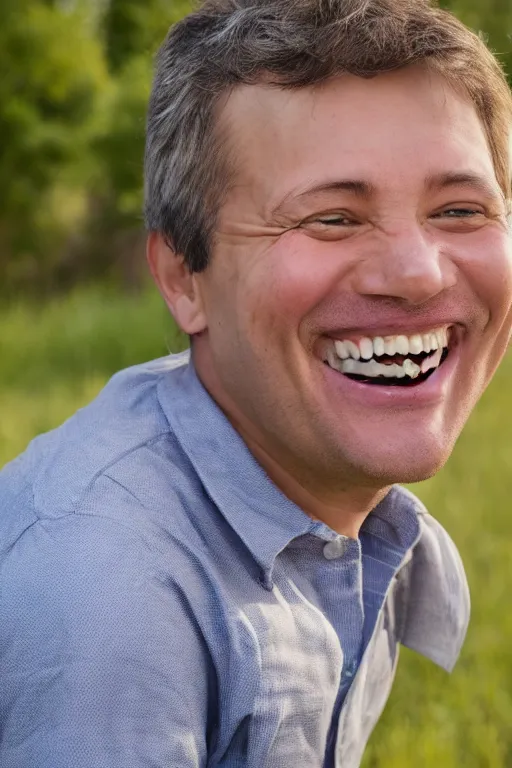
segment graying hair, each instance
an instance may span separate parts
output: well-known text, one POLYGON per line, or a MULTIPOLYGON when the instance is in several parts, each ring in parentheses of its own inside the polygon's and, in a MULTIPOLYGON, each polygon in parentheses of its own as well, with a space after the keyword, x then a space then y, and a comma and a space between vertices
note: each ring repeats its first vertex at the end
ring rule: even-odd
POLYGON ((510 91, 500 66, 480 38, 449 13, 432 5, 429 0, 209 0, 171 29, 160 50, 148 113, 145 164, 145 212, 147 229, 161 233, 177 253, 181 254, 191 272, 201 272, 207 267, 218 215, 232 174, 227 142, 218 128, 219 99, 239 84, 253 84, 263 81, 279 87, 294 88, 310 86, 345 73, 368 78, 421 61, 434 68, 471 98, 485 126, 500 185, 510 187, 508 138, 512 111, 510 91))

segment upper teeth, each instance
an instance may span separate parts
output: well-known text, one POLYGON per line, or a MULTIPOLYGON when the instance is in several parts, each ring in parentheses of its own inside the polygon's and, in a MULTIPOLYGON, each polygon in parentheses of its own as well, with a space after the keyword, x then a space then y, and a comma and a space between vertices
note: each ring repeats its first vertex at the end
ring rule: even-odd
POLYGON ((338 357, 343 360, 350 358, 357 360, 367 360, 384 355, 392 356, 396 354, 402 355, 427 353, 448 347, 448 326, 423 334, 414 334, 410 336, 402 335, 370 338, 366 337, 361 339, 357 343, 350 340, 336 340, 334 346, 338 357))

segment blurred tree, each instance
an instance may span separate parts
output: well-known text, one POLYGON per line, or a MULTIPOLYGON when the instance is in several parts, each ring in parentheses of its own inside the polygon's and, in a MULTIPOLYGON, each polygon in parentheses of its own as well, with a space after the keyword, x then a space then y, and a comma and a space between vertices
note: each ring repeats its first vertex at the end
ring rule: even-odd
POLYGON ((107 61, 115 81, 107 109, 103 134, 95 141, 94 148, 101 170, 101 190, 96 191, 93 206, 95 214, 91 225, 94 230, 96 243, 94 260, 97 272, 101 272, 108 263, 120 276, 127 287, 134 287, 140 282, 140 275, 145 269, 145 263, 141 256, 143 233, 141 213, 142 209, 142 170, 144 146, 145 118, 152 76, 153 56, 172 24, 190 10, 192 4, 186 0, 144 0, 110 0, 106 3, 102 26, 107 61))
POLYGON ((191 9, 191 3, 186 0, 146 0, 142 3, 138 0, 108 0, 104 21, 104 30, 106 42, 107 57, 112 71, 118 71, 134 56, 141 54, 152 54, 163 39, 170 25, 186 14, 191 9))
POLYGON ((74 10, 64 10, 53 3, 30 0, 3 0, 2 21, 0 29, 0 187, 3 191, 0 207, 0 269, 4 280, 17 280, 39 272, 37 262, 43 260, 50 269, 54 260, 54 242, 58 231, 69 227, 75 217, 91 158, 87 155, 90 137, 94 130, 96 101, 108 78, 99 41, 94 39, 82 13, 74 10), (62 202, 67 198, 69 206, 57 205, 57 198, 62 202), (71 194, 58 194, 65 189, 71 194))
POLYGON ((441 0, 440 5, 452 11, 465 23, 476 31, 482 33, 485 39, 504 67, 510 81, 512 82, 512 4, 511 0, 441 0))

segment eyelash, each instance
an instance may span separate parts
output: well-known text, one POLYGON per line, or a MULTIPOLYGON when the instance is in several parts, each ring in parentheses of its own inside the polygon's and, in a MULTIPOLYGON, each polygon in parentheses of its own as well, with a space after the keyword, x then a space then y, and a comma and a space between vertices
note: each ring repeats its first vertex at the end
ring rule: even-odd
MULTIPOLYGON (((450 208, 433 215, 431 218, 439 218, 445 216, 452 218, 468 218, 479 215, 484 215, 482 210, 468 208, 450 208), (457 213, 457 216, 449 216, 447 214, 457 213)), ((358 223, 346 216, 341 216, 335 216, 315 219, 317 222, 326 226, 341 226, 343 222, 348 222, 349 227, 351 224, 358 223)))
POLYGON ((342 221, 348 221, 350 224, 354 222, 346 216, 331 216, 333 217, 319 218, 315 220, 319 223, 327 226, 330 225, 338 226, 342 221))
POLYGON ((459 218, 466 218, 470 216, 477 215, 483 215, 483 212, 480 210, 468 208, 449 208, 451 209, 446 209, 435 215, 435 217, 440 216, 444 216, 456 212, 459 214, 465 214, 459 218))

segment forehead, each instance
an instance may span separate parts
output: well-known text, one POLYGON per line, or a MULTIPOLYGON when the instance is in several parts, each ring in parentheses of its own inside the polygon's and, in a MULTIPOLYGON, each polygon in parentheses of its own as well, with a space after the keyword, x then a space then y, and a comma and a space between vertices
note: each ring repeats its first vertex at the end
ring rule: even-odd
POLYGON ((495 179, 492 159, 483 127, 471 102, 457 93, 441 77, 422 69, 412 67, 369 79, 346 75, 317 86, 298 89, 283 89, 266 85, 244 86, 235 90, 228 101, 221 118, 227 129, 240 185, 259 189, 268 196, 278 196, 302 185, 337 177, 368 178, 375 186, 416 185, 435 174, 471 170, 495 179))

